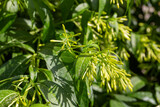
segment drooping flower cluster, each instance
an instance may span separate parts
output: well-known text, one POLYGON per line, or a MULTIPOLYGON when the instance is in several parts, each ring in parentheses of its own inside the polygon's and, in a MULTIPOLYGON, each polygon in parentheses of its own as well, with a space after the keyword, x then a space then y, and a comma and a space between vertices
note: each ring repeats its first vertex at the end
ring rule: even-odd
POLYGON ((97 81, 98 77, 100 77, 101 85, 102 86, 106 86, 107 90, 107 92, 112 92, 114 90, 121 89, 126 90, 127 86, 132 92, 132 87, 133 87, 131 82, 129 78, 130 74, 127 74, 125 70, 118 67, 118 66, 124 64, 120 61, 119 61, 115 55, 110 53, 111 52, 106 52, 108 53, 99 53, 96 55, 92 56, 92 57, 88 65, 88 67, 85 72, 82 78, 82 79, 86 78, 91 82, 97 81))

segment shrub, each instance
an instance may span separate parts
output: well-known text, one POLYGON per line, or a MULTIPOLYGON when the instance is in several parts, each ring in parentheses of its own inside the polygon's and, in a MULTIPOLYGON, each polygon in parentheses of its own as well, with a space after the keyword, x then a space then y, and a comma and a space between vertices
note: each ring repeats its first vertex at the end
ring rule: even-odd
MULTIPOLYGON (((151 3, 147 0, 142 2, 138 0, 134 1, 126 0, 53 0, 4 0, 0 2, 0 83, 0 107, 12 106, 19 107, 24 106, 38 107, 42 106, 59 107, 73 107, 77 106, 81 107, 96 106, 100 106, 123 107, 128 105, 133 106, 145 106, 143 105, 154 106, 160 104, 160 89, 157 80, 152 80, 148 84, 148 80, 153 78, 156 79, 160 73, 157 71, 157 75, 147 74, 153 69, 158 71, 160 59, 159 55, 160 55, 158 31, 154 32, 159 26, 152 28, 152 24, 146 24, 146 22, 137 22, 139 17, 135 17, 134 9, 142 4, 151 3), (148 87, 153 87, 155 88, 154 92, 148 87), (148 79, 144 76, 151 76, 148 79), (156 81, 156 85, 152 83, 156 81), (146 87, 146 91, 142 89, 146 87), (153 64, 148 66, 147 64, 153 64)), ((151 21, 153 24, 151 17, 145 19, 145 21, 151 21)), ((152 4, 160 3, 160 2, 156 1, 152 4)), ((150 11, 150 17, 153 11, 150 11)), ((159 13, 155 13, 156 17, 159 13)), ((149 10, 154 10, 153 8, 149 10)))

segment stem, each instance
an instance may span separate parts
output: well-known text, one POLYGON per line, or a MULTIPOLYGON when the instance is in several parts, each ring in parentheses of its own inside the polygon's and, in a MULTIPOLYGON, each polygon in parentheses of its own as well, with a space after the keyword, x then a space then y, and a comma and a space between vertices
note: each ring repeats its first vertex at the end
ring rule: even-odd
POLYGON ((41 94, 38 89, 36 85, 35 88, 36 89, 39 100, 39 103, 42 103, 42 99, 40 95, 41 94))
POLYGON ((38 50, 39 52, 40 42, 40 37, 38 37, 37 48, 36 54, 37 52, 37 54, 35 62, 35 67, 38 68, 39 66, 40 59, 37 57, 39 57, 38 50))

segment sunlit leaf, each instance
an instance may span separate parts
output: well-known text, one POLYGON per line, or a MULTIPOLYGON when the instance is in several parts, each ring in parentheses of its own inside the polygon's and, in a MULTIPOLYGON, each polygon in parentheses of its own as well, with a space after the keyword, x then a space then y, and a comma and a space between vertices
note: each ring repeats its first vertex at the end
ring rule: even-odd
POLYGON ((133 85, 133 92, 134 92, 144 87, 145 85, 145 81, 141 78, 137 76, 134 77, 133 78, 132 76, 131 81, 133 85))
POLYGON ((99 0, 99 10, 98 14, 99 13, 98 15, 99 19, 106 5, 107 0, 99 0))
POLYGON ((47 65, 48 70, 51 70, 55 78, 55 80, 51 81, 46 81, 39 86, 43 94, 43 95, 48 102, 51 102, 50 106, 63 107, 67 106, 67 105, 71 106, 75 106, 77 105, 77 101, 74 89, 73 82, 72 78, 70 74, 67 70, 65 66, 64 66, 62 62, 59 58, 59 57, 54 55, 52 52, 52 50, 48 48, 50 50, 44 49, 46 50, 41 50, 41 53, 40 53, 46 62, 46 67, 47 65))
POLYGON ((45 75, 49 81, 53 81, 54 79, 54 77, 52 71, 51 71, 47 69, 41 69, 43 68, 39 69, 44 75, 45 73, 45 75))
POLYGON ((18 95, 18 93, 14 91, 10 90, 0 90, 0 106, 2 107, 6 107, 10 105, 15 99, 18 95))
POLYGON ((78 79, 82 78, 82 77, 84 74, 88 65, 91 58, 91 57, 86 56, 88 55, 82 55, 77 59, 75 69, 75 78, 78 79))
POLYGON ((134 97, 143 101, 150 102, 150 103, 155 105, 156 103, 155 99, 154 98, 152 93, 151 92, 147 92, 139 91, 140 92, 133 93, 128 96, 134 97))

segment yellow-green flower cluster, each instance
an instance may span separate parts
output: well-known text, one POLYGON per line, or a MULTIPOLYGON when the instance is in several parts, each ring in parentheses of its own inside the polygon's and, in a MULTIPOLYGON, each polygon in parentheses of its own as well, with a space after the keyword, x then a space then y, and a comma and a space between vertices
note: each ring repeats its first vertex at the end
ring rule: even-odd
POLYGON ((138 45, 138 49, 137 49, 136 53, 138 56, 138 61, 142 62, 143 61, 149 61, 154 60, 152 61, 158 60, 156 61, 160 62, 160 56, 159 58, 160 54, 160 45, 157 45, 154 41, 150 40, 147 36, 140 35, 138 35, 142 37, 140 37, 140 41, 139 44, 141 45, 138 45))
POLYGON ((74 50, 72 49, 75 49, 83 46, 81 45, 77 45, 77 44, 79 40, 76 40, 75 42, 74 38, 75 36, 79 36, 81 34, 79 33, 74 35, 71 33, 67 33, 64 25, 62 25, 64 32, 63 34, 62 32, 62 36, 61 39, 63 40, 50 40, 50 42, 57 42, 62 43, 62 46, 60 51, 63 50, 68 50, 71 54, 72 52, 72 55, 74 50))
POLYGON ((126 59, 124 60, 129 60, 127 59, 131 56, 130 55, 125 48, 123 48, 119 50, 118 53, 120 57, 126 59))
POLYGON ((118 65, 122 65, 123 64, 122 62, 118 60, 116 56, 111 54, 109 52, 105 53, 99 53, 96 55, 92 56, 92 60, 90 62, 86 71, 83 76, 84 79, 85 77, 91 82, 96 81, 96 79, 99 75, 101 79, 101 86, 106 86, 107 90, 107 92, 112 92, 114 90, 121 89, 126 90, 127 86, 132 92, 132 87, 133 87, 131 82, 129 78, 130 74, 127 74, 125 70, 118 67, 118 65), (98 68, 100 69, 97 69, 98 68))
POLYGON ((109 41, 112 41, 117 39, 117 37, 122 40, 124 41, 127 40, 125 39, 130 40, 130 32, 132 31, 129 27, 124 25, 125 24, 121 24, 125 21, 127 21, 127 20, 126 16, 120 17, 111 17, 104 15, 103 15, 99 17, 97 17, 99 16, 95 14, 95 18, 94 16, 88 23, 88 27, 89 25, 92 29, 93 33, 97 36, 102 37, 100 38, 104 37, 104 36, 101 35, 105 35, 105 38, 106 39, 109 41))
POLYGON ((83 80, 86 76, 90 82, 94 81, 95 78, 96 80, 97 74, 96 70, 96 66, 98 62, 98 61, 97 57, 92 56, 91 61, 90 61, 86 70, 82 78, 83 80))

